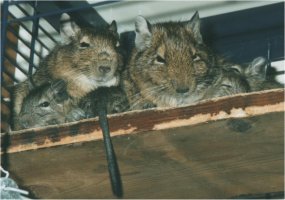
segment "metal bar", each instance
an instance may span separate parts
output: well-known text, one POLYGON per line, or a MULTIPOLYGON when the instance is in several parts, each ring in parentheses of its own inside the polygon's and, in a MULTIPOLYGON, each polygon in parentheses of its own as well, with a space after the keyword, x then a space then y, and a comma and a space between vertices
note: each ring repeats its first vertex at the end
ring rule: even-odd
POLYGON ((28 76, 28 72, 27 72, 17 64, 14 60, 10 58, 10 56, 5 53, 5 59, 9 61, 11 65, 12 64, 13 65, 18 69, 24 74, 27 76, 28 76))
POLYGON ((4 66, 4 56, 6 41, 7 26, 8 16, 8 12, 9 2, 6 0, 4 0, 2 7, 3 11, 2 9, 1 30, 1 82, 2 84, 3 76, 2 78, 2 73, 4 66))
POLYGON ((108 121, 107 117, 106 104, 107 99, 106 95, 105 88, 100 88, 95 92, 97 92, 99 99, 99 101, 96 107, 97 107, 99 116, 99 123, 102 130, 106 155, 108 164, 109 175, 110 177, 113 194, 120 198, 121 197, 123 196, 123 191, 121 178, 119 168, 117 162, 116 156, 114 151, 110 135, 108 121))
POLYGON ((271 45, 270 41, 268 41, 267 46, 267 67, 270 68, 271 66, 271 45))
MULTIPOLYGON (((10 32, 16 36, 18 40, 20 40, 24 45, 30 49, 30 45, 29 47, 30 44, 19 36, 20 35, 16 33, 13 29, 8 27, 9 32, 10 32)), ((40 58, 42 58, 42 56, 39 52, 35 51, 36 55, 40 58)), ((11 41, 10 44, 13 44, 15 46, 11 41)))
MULTIPOLYGON (((18 50, 18 46, 8 39, 6 45, 13 49, 14 51, 22 55, 24 54, 18 50)), ((30 50, 31 48, 27 42, 24 43, 23 41, 25 41, 19 37, 18 39, 17 37, 17 39, 22 41, 30 50)), ((37 52, 35 52, 38 57, 41 58, 43 57, 37 52)), ((26 57, 24 57, 27 62, 28 60, 28 58, 26 57)))
MULTIPOLYGON (((21 52, 17 50, 19 49, 15 48, 15 45, 14 45, 13 45, 8 46, 23 58, 23 59, 29 63, 29 58, 28 58, 21 52)), ((37 69, 38 67, 34 65, 32 66, 37 69)), ((10 40, 7 40, 8 44, 10 44, 9 41, 10 40)), ((6 52, 5 55, 7 56, 6 52)))
POLYGON ((35 18, 39 18, 46 17, 50 16, 67 12, 71 12, 85 9, 96 6, 98 6, 112 3, 119 2, 119 0, 115 1, 108 1, 93 3, 86 6, 83 6, 75 8, 69 8, 56 11, 52 12, 43 13, 32 16, 29 16, 16 19, 9 20, 8 23, 14 23, 19 21, 23 21, 32 20, 35 18))
MULTIPOLYGON (((36 41, 37 39, 37 43, 38 41, 46 50, 50 51, 52 50, 39 39, 37 37, 36 41)), ((28 28, 22 23, 20 23, 21 27, 23 27, 32 37, 32 32, 28 30, 28 28)))
MULTIPOLYGON (((31 16, 27 11, 20 6, 20 4, 15 4, 16 7, 21 11, 22 11, 25 16, 31 16)), ((26 4, 27 4, 27 3, 26 2, 26 4)))
POLYGON ((46 35, 47 35, 49 39, 50 39, 56 44, 58 44, 58 41, 57 41, 51 36, 52 35, 48 33, 43 27, 39 25, 40 30, 46 35))
POLYGON ((3 73, 4 73, 13 80, 13 81, 19 83, 17 82, 21 82, 19 81, 15 78, 14 74, 10 72, 8 70, 7 71, 5 67, 2 72, 3 73))
MULTIPOLYGON (((1 87, 3 87, 6 91, 10 93, 10 89, 12 88, 8 88, 10 87, 5 83, 0 85, 2 86, 1 87)), ((1 94, 1 98, 4 98, 2 96, 1 94)), ((2 89, 3 88, 1 88, 1 89, 2 89)))
MULTIPOLYGON (((36 41, 37 39, 37 43, 38 41, 46 50, 50 51, 52 50, 39 39, 37 37, 36 41)), ((21 27, 23 27, 31 36, 32 34, 32 32, 28 30, 28 28, 22 23, 20 23, 21 27)))
MULTIPOLYGON (((33 67, 34 63, 33 65, 34 60, 35 44, 36 38, 38 38, 38 30, 39 22, 39 18, 34 18, 33 21, 32 33, 31 44, 30 56, 29 63, 29 76, 32 77, 33 71, 33 67)), ((36 15, 37 11, 36 9, 37 5, 37 1, 35 1, 34 4, 34 15, 36 15)))
MULTIPOLYGON (((44 29, 39 23, 39 28, 50 38, 53 42, 57 44, 58 42, 44 29)), ((26 13, 28 12, 21 7, 22 6, 17 5, 17 9, 18 7, 25 15, 29 15, 29 13, 26 13)))
MULTIPOLYGON (((30 34, 32 34, 32 32, 25 26, 26 25, 21 22, 19 22, 19 23, 24 30, 25 28, 25 32, 26 31, 30 34)), ((51 51, 51 49, 46 46, 41 40, 37 39, 37 40, 43 47, 49 51, 51 51)), ((12 17, 16 19, 16 18, 12 13, 11 15, 12 17)))

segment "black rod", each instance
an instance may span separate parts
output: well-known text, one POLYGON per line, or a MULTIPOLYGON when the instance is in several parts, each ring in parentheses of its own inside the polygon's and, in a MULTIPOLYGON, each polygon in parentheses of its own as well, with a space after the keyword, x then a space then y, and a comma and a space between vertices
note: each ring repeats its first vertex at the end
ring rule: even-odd
MULTIPOLYGON (((24 45, 30 49, 30 44, 28 44, 28 42, 21 38, 18 33, 15 32, 12 28, 8 28, 8 31, 12 33, 16 38, 17 36, 17 39, 21 41, 24 45)), ((42 54, 41 56, 40 53, 35 51, 36 55, 40 58, 42 58, 42 54)), ((10 41, 14 46, 16 45, 10 41)))
POLYGON ((9 2, 6 0, 4 0, 2 7, 1 5, 2 10, 1 21, 1 83, 3 79, 2 74, 2 72, 4 68, 4 59, 5 46, 6 40, 7 26, 8 16, 8 12, 9 2))
POLYGON ((48 30, 47 32, 43 27, 39 25, 40 30, 50 39, 53 43, 58 44, 58 41, 55 40, 49 32, 48 34, 48 30))
MULTIPOLYGON (((28 63, 29 63, 29 59, 21 52, 16 49, 15 48, 13 45, 9 45, 9 48, 15 52, 20 56, 28 63)), ((15 61, 14 64, 16 62, 15 59, 12 59, 5 51, 4 53, 5 57, 9 56, 10 60, 11 59, 15 61)), ((34 68, 36 68, 37 70, 38 67, 34 65, 33 64, 34 68)), ((9 42, 8 39, 7 42, 9 42)), ((18 64, 17 66, 19 66, 18 64)))
MULTIPOLYGON (((39 19, 40 18, 34 18, 33 21, 32 33, 31 46, 30 52, 29 67, 29 76, 32 77, 34 59, 35 51, 35 45, 36 39, 38 36, 39 19)), ((34 15, 38 14, 37 13, 37 1, 35 1, 34 4, 34 15)))
MULTIPOLYGON (((39 22, 39 29, 43 31, 44 35, 45 33, 56 45, 58 42, 43 28, 40 24, 39 22)), ((21 10, 21 12, 27 16, 29 15, 29 13, 19 5, 17 5, 17 8, 21 10)))
MULTIPOLYGON (((5 52, 4 56, 6 56, 3 58, 7 60, 5 61, 7 61, 11 64, 16 68, 20 70, 23 74, 27 76, 28 74, 26 71, 15 62, 15 59, 11 58, 10 55, 9 55, 5 52)), ((4 69, 6 68, 3 68, 2 71, 6 71, 4 69)))
MULTIPOLYGON (((31 35, 32 35, 32 32, 28 29, 24 23, 20 21, 18 24, 28 33, 31 35)), ((43 47, 49 51, 51 51, 51 49, 46 46, 43 42, 42 40, 41 42, 41 40, 37 38, 37 40, 36 38, 37 42, 39 42, 43 47)), ((17 18, 12 14, 10 13, 11 16, 15 19, 17 18)))
POLYGON ((123 192, 122 183, 118 166, 115 153, 113 147, 110 135, 107 116, 106 105, 107 98, 106 95, 105 88, 100 88, 96 91, 98 95, 97 96, 99 99, 97 106, 97 108, 99 116, 99 120, 100 126, 102 130, 105 148, 106 155, 108 164, 109 175, 110 177, 113 194, 119 198, 123 196, 123 192))
MULTIPOLYGON (((20 55, 23 59, 29 63, 29 57, 28 57, 21 52, 18 47, 17 44, 13 43, 15 42, 9 41, 11 40, 7 38, 6 42, 6 46, 7 46, 13 50, 15 52, 20 55)), ((38 52, 35 52, 35 53, 40 59, 42 58, 41 55, 40 56, 38 52)), ((26 46, 30 49, 32 48, 30 46, 26 46)), ((17 39, 20 40, 20 38, 17 39)), ((35 65, 34 66, 35 68, 35 65)))
POLYGON ((5 74, 12 80, 17 83, 19 83, 19 80, 16 79, 14 75, 14 74, 7 70, 6 69, 5 67, 2 72, 4 76, 4 74, 5 74))
POLYGON ((270 68, 271 66, 271 45, 270 41, 268 41, 267 48, 267 67, 270 68))

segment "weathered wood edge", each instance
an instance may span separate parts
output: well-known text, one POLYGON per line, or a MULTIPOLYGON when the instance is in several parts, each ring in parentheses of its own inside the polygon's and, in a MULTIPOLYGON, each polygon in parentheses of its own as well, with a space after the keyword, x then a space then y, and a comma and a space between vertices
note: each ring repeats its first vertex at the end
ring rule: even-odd
MULTIPOLYGON (((135 111, 111 115, 108 116, 110 129, 112 137, 120 135, 133 134, 146 131, 159 130, 184 126, 192 125, 209 121, 231 118, 241 118, 275 112, 284 112, 284 89, 275 89, 259 92, 242 94, 214 99, 202 102, 198 104, 184 107, 135 111)), ((99 125, 98 118, 93 118, 76 122, 52 126, 44 127, 12 132, 1 135, 2 147, 1 154, 8 141, 9 145, 4 151, 8 153, 12 153, 49 147, 97 140, 102 139, 102 134, 99 125)))

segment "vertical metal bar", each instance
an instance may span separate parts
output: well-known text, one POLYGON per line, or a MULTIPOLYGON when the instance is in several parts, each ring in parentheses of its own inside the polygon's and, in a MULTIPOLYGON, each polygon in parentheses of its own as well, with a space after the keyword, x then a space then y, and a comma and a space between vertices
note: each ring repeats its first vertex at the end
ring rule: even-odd
MULTIPOLYGON (((22 43, 27 47, 30 49, 30 44, 19 36, 19 34, 17 33, 12 29, 8 27, 9 34, 10 33, 11 33, 19 40, 17 41, 21 41, 21 43, 22 43)), ((41 54, 35 51, 35 54, 40 58, 42 58, 42 55, 39 55, 41 54)), ((14 46, 16 45, 14 44, 13 44, 14 46)), ((19 50, 16 51, 19 52, 19 50)), ((9 43, 9 40, 8 41, 9 43)))
MULTIPOLYGON (((4 55, 6 42, 7 36, 6 38, 7 30, 8 13, 9 4, 8 0, 4 0, 3 4, 2 5, 1 28, 1 85, 2 85, 4 70, 4 55)), ((8 132, 7 132, 1 128, 1 133, 2 131, 6 132, 1 143, 2 149, 3 151, 2 166, 7 169, 9 168, 9 161, 7 151, 10 141, 8 132)), ((1 98, 1 102, 6 102, 4 101, 3 101, 1 98)), ((9 108, 11 108, 10 106, 9 104, 9 108)))
MULTIPOLYGON (((39 29, 41 30, 52 39, 53 39, 53 42, 57 44, 58 43, 55 39, 51 37, 47 31, 42 27, 41 26, 39 23, 39 29)), ((27 11, 22 8, 22 7, 17 5, 17 8, 21 10, 21 12, 28 16, 29 15, 27 11)), ((33 17, 38 17, 34 15, 33 17)))
MULTIPOLYGON (((34 57, 35 51, 35 45, 36 39, 38 36, 39 19, 40 18, 35 17, 33 20, 32 32, 31 37, 32 37, 31 40, 31 44, 29 64, 29 78, 31 78, 32 77, 34 57)), ((34 16, 38 15, 37 14, 37 1, 35 1, 34 4, 34 16)), ((33 83, 33 80, 30 81, 33 83)))
POLYGON ((2 5, 2 11, 1 28, 1 83, 3 79, 3 72, 2 74, 4 67, 4 56, 6 41, 7 37, 6 39, 8 17, 8 10, 9 4, 8 0, 4 0, 3 4, 2 5))
POLYGON ((268 67, 271 67, 271 43, 272 42, 268 41, 267 46, 267 55, 268 67))

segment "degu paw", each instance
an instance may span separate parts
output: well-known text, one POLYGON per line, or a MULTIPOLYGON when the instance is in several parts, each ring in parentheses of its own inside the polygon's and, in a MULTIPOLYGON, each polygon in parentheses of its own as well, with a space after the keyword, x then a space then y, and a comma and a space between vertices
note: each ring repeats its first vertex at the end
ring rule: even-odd
POLYGON ((76 121, 87 118, 86 115, 86 114, 83 110, 79 108, 74 108, 76 109, 73 109, 67 114, 66 119, 67 122, 71 122, 76 121))

